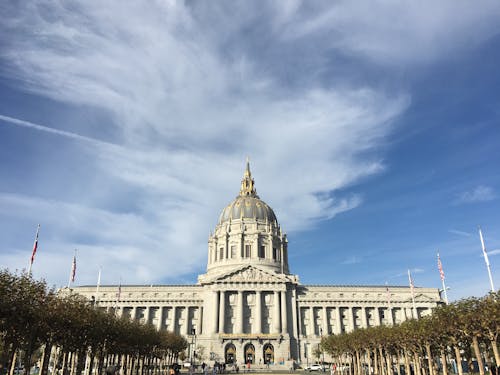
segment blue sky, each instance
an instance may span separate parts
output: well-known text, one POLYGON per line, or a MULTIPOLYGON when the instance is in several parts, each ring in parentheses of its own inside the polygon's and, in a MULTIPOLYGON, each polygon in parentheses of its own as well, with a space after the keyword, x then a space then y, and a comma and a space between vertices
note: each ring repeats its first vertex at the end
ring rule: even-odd
POLYGON ((440 251, 451 299, 487 293, 489 285, 477 230, 482 226, 496 286, 500 285, 500 109, 500 6, 497 1, 373 2, 259 1, 179 2, 159 1, 143 2, 4 2, 0 7, 3 16, 0 29, 0 266, 14 270, 27 267, 37 223, 41 224, 39 248, 33 268, 33 275, 59 287, 67 284, 74 249, 78 249, 77 284, 95 284, 99 267, 103 268, 103 284, 180 283, 193 283, 206 266, 207 239, 223 207, 237 195, 247 155, 250 159, 258 193, 273 209, 289 237, 290 266, 304 284, 383 285, 408 285, 406 270, 411 268, 416 286, 441 287, 435 256, 440 251))

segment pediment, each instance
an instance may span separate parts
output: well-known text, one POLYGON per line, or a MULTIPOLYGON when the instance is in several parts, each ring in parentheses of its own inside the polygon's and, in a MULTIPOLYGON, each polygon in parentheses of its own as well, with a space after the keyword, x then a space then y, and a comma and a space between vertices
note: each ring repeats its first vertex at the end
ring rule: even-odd
POLYGON ((276 283, 297 282, 296 276, 290 275, 279 274, 250 265, 246 265, 221 274, 210 277, 207 275, 200 276, 200 282, 205 283, 244 283, 253 282, 276 283))

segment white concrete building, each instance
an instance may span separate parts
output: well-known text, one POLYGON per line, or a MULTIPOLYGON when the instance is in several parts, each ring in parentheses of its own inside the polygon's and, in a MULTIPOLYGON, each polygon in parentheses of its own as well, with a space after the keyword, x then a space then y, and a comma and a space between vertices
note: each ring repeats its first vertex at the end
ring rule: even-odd
POLYGON ((199 276, 197 285, 122 286, 117 299, 118 286, 101 286, 96 296, 96 286, 75 287, 74 291, 97 301, 98 307, 113 311, 117 314, 153 324, 160 330, 169 330, 186 336, 203 356, 205 363, 214 360, 240 363, 288 365, 290 360, 315 362, 314 350, 318 345, 322 335, 338 334, 362 327, 399 323, 407 319, 426 315, 441 302, 438 288, 414 288, 414 306, 410 287, 301 285, 298 276, 289 273, 287 238, 279 225, 273 210, 259 198, 247 163, 239 194, 233 202, 223 209, 214 232, 209 238, 207 272, 199 276))

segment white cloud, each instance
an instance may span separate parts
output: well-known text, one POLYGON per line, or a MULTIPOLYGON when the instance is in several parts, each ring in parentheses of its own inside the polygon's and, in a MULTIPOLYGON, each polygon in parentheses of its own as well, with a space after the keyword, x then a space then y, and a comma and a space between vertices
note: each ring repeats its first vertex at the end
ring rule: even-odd
MULTIPOLYGON (((153 282, 167 278, 173 279, 195 269, 205 262, 207 233, 214 227, 220 210, 237 194, 246 154, 250 156, 258 192, 275 210, 286 231, 302 230, 361 204, 361 194, 350 192, 341 195, 337 192, 385 169, 378 150, 392 129, 392 123, 410 104, 410 96, 402 92, 389 93, 368 87, 325 85, 311 78, 305 68, 290 72, 291 81, 297 77, 308 83, 292 89, 264 67, 260 49, 237 49, 265 42, 268 49, 279 50, 289 37, 304 38, 323 46, 306 57, 314 63, 312 70, 332 69, 326 55, 329 45, 379 60, 384 56, 401 60, 415 59, 415 52, 438 51, 442 43, 433 44, 429 33, 448 28, 439 22, 446 12, 438 12, 437 20, 415 28, 417 15, 405 10, 401 19, 393 16, 402 9, 397 6, 388 14, 402 20, 392 35, 381 17, 368 17, 369 11, 345 2, 333 7, 331 12, 314 11, 309 15, 298 1, 285 6, 232 10, 232 2, 203 10, 212 14, 199 16, 203 3, 164 2, 95 4, 84 2, 67 5, 32 2, 16 6, 0 26, 3 35, 9 35, 0 52, 1 59, 8 62, 9 78, 28 91, 60 102, 104 110, 113 121, 101 125, 115 130, 114 148, 99 140, 99 131, 58 124, 58 129, 4 116, 2 120, 77 140, 93 147, 74 151, 85 153, 88 164, 95 165, 95 182, 80 181, 89 188, 61 201, 56 185, 43 192, 44 183, 50 186, 50 175, 38 183, 31 196, 2 194, 0 216, 3 220, 43 217, 43 239, 39 242, 49 250, 38 257, 37 270, 46 269, 46 278, 64 283, 68 273, 63 270, 68 251, 79 248, 79 280, 91 283, 101 264, 111 284, 125 274, 129 282, 153 282), (270 23, 270 34, 249 36, 244 25, 257 21, 270 23), (427 41, 423 50, 401 42, 406 39, 427 41), (384 36, 402 38, 398 44, 384 36), (227 44, 230 38, 237 38, 238 43, 227 44), (376 44, 370 33, 384 43, 376 44), (332 32, 337 24, 341 36, 332 32)), ((22 268, 20 244, 0 256, 1 264, 22 268)), ((465 33, 483 11, 475 11, 464 23, 451 28, 465 33)), ((286 64, 279 54, 269 62, 278 69, 286 64)), ((494 27, 487 21, 484 36, 494 27)))
POLYGON ((490 187, 481 185, 476 187, 471 191, 466 191, 462 193, 456 198, 455 203, 457 204, 482 202, 494 200, 496 197, 494 190, 490 187))
POLYGON ((454 229, 451 229, 447 231, 450 233, 457 234, 457 235, 466 237, 470 237, 472 234, 468 232, 463 231, 454 229))
POLYGON ((289 22, 283 33, 284 38, 300 38, 315 35, 328 35, 328 43, 331 47, 349 54, 359 55, 369 60, 389 65, 425 63, 438 59, 446 58, 455 53, 473 47, 498 34, 500 27, 498 21, 500 17, 500 8, 495 0, 489 0, 472 3, 464 0, 458 1, 446 0, 448 1, 424 1, 411 3, 403 2, 372 1, 368 3, 352 1, 339 1, 334 4, 328 3, 321 9, 314 9, 308 12, 299 12, 300 7, 295 7, 295 13, 287 9, 283 11, 289 22))

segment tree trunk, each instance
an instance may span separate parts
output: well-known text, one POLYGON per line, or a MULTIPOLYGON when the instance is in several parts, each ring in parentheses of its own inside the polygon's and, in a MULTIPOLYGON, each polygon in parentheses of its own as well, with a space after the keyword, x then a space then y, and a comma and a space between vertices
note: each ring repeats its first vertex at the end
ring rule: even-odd
POLYGON ((56 375, 58 366, 60 351, 61 350, 60 347, 54 346, 55 350, 53 364, 51 375, 56 375))
POLYGON ((491 339, 490 342, 494 355, 497 368, 498 367, 500 367, 500 356, 498 348, 496 341, 497 340, 491 339))
POLYGON ((67 361, 68 353, 64 351, 63 350, 63 355, 61 367, 61 375, 65 375, 66 373, 67 361))
POLYGON ((463 375, 462 363, 462 359, 459 348, 455 344, 454 349, 455 355, 457 368, 458 372, 459 375, 463 375))
POLYGON ((384 357, 382 347, 379 347, 379 358, 380 374, 383 375, 388 375, 388 373, 386 371, 384 363, 384 357))
POLYGON ((17 355, 17 350, 13 350, 11 360, 10 366, 9 375, 14 375, 15 367, 16 367, 17 355))
POLYGON ((428 365, 429 371, 429 375, 434 375, 433 359, 431 351, 431 348, 429 343, 425 343, 425 347, 426 351, 428 365))
POLYGON ((374 375, 379 375, 380 373, 378 362, 378 357, 377 350, 376 347, 373 351, 374 355, 374 375))
POLYGON ((421 375, 421 368, 420 364, 419 357, 416 351, 413 352, 414 361, 415 371, 414 369, 415 375, 421 375))
POLYGON ((475 354, 479 369, 479 371, 480 375, 484 375, 484 366, 481 353, 479 346, 478 337, 475 335, 473 335, 472 339, 474 352, 475 354))
POLYGON ((46 375, 48 372, 48 367, 49 365, 51 352, 52 346, 49 341, 44 344, 41 357, 40 371, 40 375, 46 375))
POLYGON ((405 371, 405 375, 411 375, 410 362, 408 356, 408 351, 406 348, 402 351, 404 351, 405 371))
POLYGON ((386 355, 387 371, 388 375, 393 375, 392 361, 392 357, 388 352, 386 355))
POLYGON ((446 352, 442 349, 440 354, 441 360, 442 369, 443 375, 448 375, 447 366, 447 361, 445 353, 446 352))

